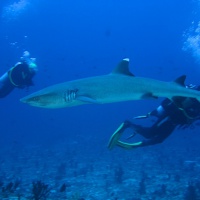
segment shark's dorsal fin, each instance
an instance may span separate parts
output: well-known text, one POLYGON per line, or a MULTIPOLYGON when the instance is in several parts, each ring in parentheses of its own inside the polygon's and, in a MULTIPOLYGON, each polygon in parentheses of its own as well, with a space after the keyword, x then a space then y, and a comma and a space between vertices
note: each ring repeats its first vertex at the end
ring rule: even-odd
POLYGON ((122 60, 116 67, 112 72, 111 74, 119 74, 123 75, 134 76, 129 70, 129 58, 126 58, 122 60))
POLYGON ((186 75, 181 75, 183 76, 178 77, 174 82, 180 85, 185 87, 185 83, 186 75))

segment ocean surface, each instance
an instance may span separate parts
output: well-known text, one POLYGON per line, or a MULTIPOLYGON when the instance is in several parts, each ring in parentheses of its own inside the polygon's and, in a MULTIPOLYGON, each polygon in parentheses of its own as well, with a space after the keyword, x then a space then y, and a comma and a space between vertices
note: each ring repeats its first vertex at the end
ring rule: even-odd
POLYGON ((32 57, 37 58, 38 71, 34 79, 34 86, 24 89, 16 89, 5 98, 0 99, 0 199, 21 200, 29 199, 38 200, 42 199, 71 200, 195 200, 200 198, 200 126, 195 126, 185 129, 175 130, 171 136, 161 144, 127 151, 116 147, 111 152, 107 147, 110 136, 124 120, 145 114, 157 107, 163 99, 133 101, 107 104, 101 105, 93 104, 61 109, 45 109, 33 107, 19 102, 20 98, 51 85, 76 79, 107 74, 111 72, 123 58, 130 58, 130 71, 136 76, 148 77, 164 81, 172 81, 183 74, 187 75, 186 84, 200 85, 200 1, 196 0, 64 0, 0 0, 0 74, 4 74, 19 60, 25 50, 29 51, 32 57))

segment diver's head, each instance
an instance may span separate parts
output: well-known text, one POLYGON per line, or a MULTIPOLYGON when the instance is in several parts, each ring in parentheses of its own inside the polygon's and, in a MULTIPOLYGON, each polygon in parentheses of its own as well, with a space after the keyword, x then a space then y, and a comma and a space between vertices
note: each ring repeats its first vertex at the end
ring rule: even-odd
POLYGON ((30 53, 28 51, 24 51, 23 54, 23 56, 21 57, 25 58, 29 58, 30 57, 30 53))
POLYGON ((30 58, 30 53, 28 51, 24 51, 22 57, 20 58, 22 62, 24 62, 28 65, 30 70, 37 71, 38 70, 36 62, 36 58, 30 58))

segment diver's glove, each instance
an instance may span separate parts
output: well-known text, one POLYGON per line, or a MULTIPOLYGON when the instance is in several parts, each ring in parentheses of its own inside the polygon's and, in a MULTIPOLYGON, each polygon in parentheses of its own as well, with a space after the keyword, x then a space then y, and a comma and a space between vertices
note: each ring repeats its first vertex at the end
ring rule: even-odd
POLYGON ((187 85, 186 84, 186 88, 193 89, 197 88, 197 85, 191 84, 187 85))
POLYGON ((153 113, 150 112, 145 115, 142 115, 134 117, 132 118, 135 119, 144 119, 150 117, 150 115, 153 113))

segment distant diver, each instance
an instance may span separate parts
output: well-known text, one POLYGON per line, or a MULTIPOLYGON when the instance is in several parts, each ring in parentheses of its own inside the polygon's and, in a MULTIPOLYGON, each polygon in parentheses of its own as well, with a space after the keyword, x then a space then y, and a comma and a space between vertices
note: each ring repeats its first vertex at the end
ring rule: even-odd
POLYGON ((28 51, 24 51, 23 55, 20 59, 20 62, 18 62, 4 74, 0 77, 0 98, 4 98, 14 90, 14 88, 20 88, 22 89, 33 85, 32 79, 36 73, 38 69, 36 64, 35 61, 37 59, 33 58, 30 58, 30 54, 28 51))
POLYGON ((184 83, 186 76, 182 76, 174 81, 170 82, 166 82, 148 78, 137 77, 132 74, 129 70, 129 60, 130 59, 126 58, 121 61, 113 71, 109 74, 100 76, 92 77, 66 82, 48 87, 41 90, 21 99, 21 102, 26 103, 32 106, 40 107, 45 108, 61 108, 81 105, 86 104, 101 104, 118 102, 135 100, 146 99, 156 99, 159 97, 166 97, 172 100, 174 96, 190 97, 200 99, 200 92, 193 90, 185 88, 184 83))
MULTIPOLYGON (((152 111, 144 116, 139 116, 134 119, 140 119, 156 117, 157 119, 152 126, 142 126, 134 123, 130 121, 124 121, 114 133, 111 137, 108 146, 110 150, 117 146, 126 149, 131 149, 162 143, 177 127, 182 128, 186 128, 194 124, 198 120, 200 120, 200 102, 194 98, 174 97, 172 101, 165 99, 158 108, 152 111), (122 136, 126 129, 133 129, 133 134, 129 137, 127 139, 133 138, 136 134, 143 136, 144 140, 137 142, 132 143, 124 142, 125 140, 122 141, 122 136)), ((200 91, 200 86, 188 85, 190 86, 186 86, 191 89, 200 91)))

